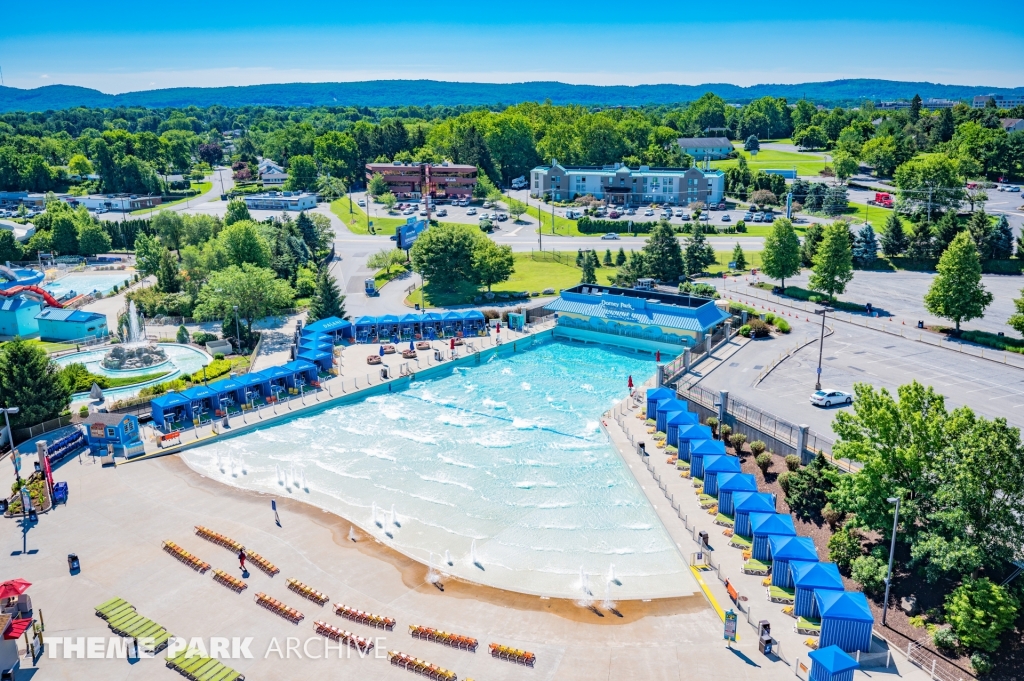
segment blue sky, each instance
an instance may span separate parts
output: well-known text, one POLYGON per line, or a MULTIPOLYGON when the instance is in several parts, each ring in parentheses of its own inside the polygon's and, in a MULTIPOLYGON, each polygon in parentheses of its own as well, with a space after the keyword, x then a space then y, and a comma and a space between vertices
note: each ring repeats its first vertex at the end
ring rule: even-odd
POLYGON ((591 1, 579 3, 406 2, 307 2, 296 5, 261 0, 239 3, 146 3, 111 0, 88 6, 57 0, 41 4, 7 0, 4 13, 4 34, 0 39, 0 63, 5 85, 28 88, 57 83, 87 86, 111 93, 168 87, 407 78, 491 82, 554 80, 575 83, 611 84, 728 82, 743 85, 767 82, 787 83, 865 77, 1007 87, 1024 86, 1024 22, 1006 7, 991 5, 974 12, 947 0, 859 4, 855 14, 846 3, 807 2, 759 3, 741 0, 720 4, 722 18, 712 18, 692 4, 591 1))

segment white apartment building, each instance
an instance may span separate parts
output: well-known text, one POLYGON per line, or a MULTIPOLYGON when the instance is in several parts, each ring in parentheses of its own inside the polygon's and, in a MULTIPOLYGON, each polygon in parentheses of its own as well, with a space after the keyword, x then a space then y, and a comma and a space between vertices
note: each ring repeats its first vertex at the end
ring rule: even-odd
POLYGON ((556 201, 569 201, 578 196, 590 195, 614 205, 635 206, 652 203, 679 205, 688 205, 696 202, 720 203, 724 195, 725 177, 721 170, 704 171, 698 168, 654 168, 642 166, 635 170, 621 164, 609 166, 563 166, 554 159, 551 165, 535 167, 530 173, 530 192, 533 197, 549 196, 556 201))

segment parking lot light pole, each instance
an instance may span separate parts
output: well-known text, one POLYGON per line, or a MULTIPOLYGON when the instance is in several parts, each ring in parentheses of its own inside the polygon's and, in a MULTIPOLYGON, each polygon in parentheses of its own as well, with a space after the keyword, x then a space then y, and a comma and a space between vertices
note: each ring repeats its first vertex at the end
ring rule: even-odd
POLYGON ((894 557, 894 552, 896 540, 896 535, 899 515, 900 501, 899 497, 889 497, 887 501, 895 504, 895 511, 887 575, 885 582, 886 586, 883 604, 883 614, 882 623, 885 627, 890 592, 891 580, 894 557))
POLYGON ((833 311, 831 308, 826 307, 820 310, 816 310, 813 314, 820 314, 822 318, 821 334, 819 348, 819 358, 817 370, 817 376, 815 390, 821 390, 821 380, 820 380, 822 369, 823 342, 824 336, 825 320, 827 313, 833 311))

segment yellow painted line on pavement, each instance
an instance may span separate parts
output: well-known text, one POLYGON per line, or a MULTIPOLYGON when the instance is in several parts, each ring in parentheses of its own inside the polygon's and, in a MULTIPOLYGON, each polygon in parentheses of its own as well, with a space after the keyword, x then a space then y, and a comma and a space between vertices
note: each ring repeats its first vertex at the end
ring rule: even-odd
POLYGON ((690 567, 701 589, 722 621, 725 622, 725 614, 703 579, 700 571, 693 566, 690 567))

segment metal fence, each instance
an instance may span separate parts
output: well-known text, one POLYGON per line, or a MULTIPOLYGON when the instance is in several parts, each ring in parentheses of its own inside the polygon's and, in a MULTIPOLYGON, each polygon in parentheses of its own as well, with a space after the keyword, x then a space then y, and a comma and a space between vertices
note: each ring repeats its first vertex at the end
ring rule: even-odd
POLYGON ((19 444, 49 432, 66 426, 70 424, 72 420, 72 416, 69 414, 25 428, 12 428, 12 434, 15 444, 19 444))
POLYGON ((950 668, 945 665, 939 666, 940 657, 935 653, 929 650, 920 642, 910 642, 907 647, 907 657, 910 662, 927 673, 933 681, 965 681, 976 677, 956 667, 950 668))

